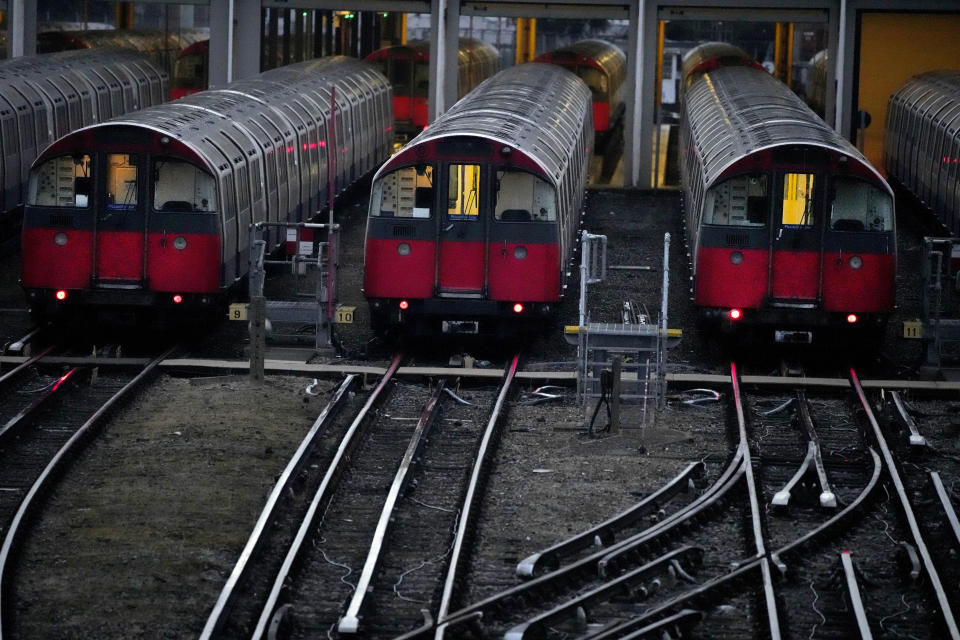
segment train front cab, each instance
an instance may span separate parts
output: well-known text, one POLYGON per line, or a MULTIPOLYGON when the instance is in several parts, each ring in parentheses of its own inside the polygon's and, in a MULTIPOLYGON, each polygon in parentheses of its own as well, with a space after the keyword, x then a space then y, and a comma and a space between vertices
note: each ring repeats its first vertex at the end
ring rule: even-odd
POLYGON ((696 247, 695 301, 703 319, 728 331, 740 326, 757 329, 776 342, 805 343, 851 338, 875 339, 881 335, 894 304, 896 253, 893 198, 888 186, 872 171, 853 158, 827 151, 777 150, 765 152, 750 165, 733 166, 705 191, 696 247))
POLYGON ((428 335, 451 333, 510 335, 519 330, 539 328, 554 315, 561 288, 561 244, 563 217, 559 215, 557 190, 536 165, 520 152, 493 142, 472 143, 455 141, 437 142, 435 149, 445 146, 451 153, 427 153, 432 162, 396 163, 382 171, 372 186, 365 252, 364 290, 376 329, 402 325, 410 333, 428 335), (473 158, 464 158, 463 151, 473 145, 473 158))
POLYGON ((130 144, 128 140, 111 151, 109 145, 86 146, 87 151, 52 148, 34 167, 30 175, 22 236, 22 282, 31 308, 40 316, 64 315, 78 309, 115 308, 141 309, 150 313, 186 309, 215 311, 221 288, 221 225, 217 183, 213 176, 185 146, 168 140, 167 145, 130 144), (131 147, 143 150, 131 154, 131 147))

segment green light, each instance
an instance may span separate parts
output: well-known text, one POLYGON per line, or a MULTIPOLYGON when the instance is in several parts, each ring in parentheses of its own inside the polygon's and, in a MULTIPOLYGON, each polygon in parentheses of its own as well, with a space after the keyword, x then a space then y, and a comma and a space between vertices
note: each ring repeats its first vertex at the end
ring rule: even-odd
POLYGON ((307 11, 303 11, 301 15, 305 18, 306 17, 308 16, 308 12, 307 11))
POLYGON ((388 13, 386 12, 385 11, 382 15, 382 17, 386 18, 387 16, 388 18, 388 13))
POLYGON ((354 14, 353 13, 349 13, 344 17, 347 19, 352 19, 354 18, 354 14))

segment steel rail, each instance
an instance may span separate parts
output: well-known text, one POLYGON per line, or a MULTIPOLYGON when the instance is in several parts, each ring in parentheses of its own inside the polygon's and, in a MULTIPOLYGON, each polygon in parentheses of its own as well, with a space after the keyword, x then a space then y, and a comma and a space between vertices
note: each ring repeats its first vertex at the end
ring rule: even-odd
POLYGON ((30 366, 49 354, 54 349, 56 345, 51 345, 38 354, 28 359, 6 373, 0 376, 0 385, 4 384, 15 377, 30 366))
POLYGON ((460 515, 440 602, 436 617, 438 625, 435 631, 435 640, 443 640, 445 633, 445 621, 449 613, 458 579, 461 562, 466 561, 463 552, 469 528, 473 525, 472 516, 480 501, 481 484, 489 456, 492 454, 499 431, 500 418, 519 365, 520 354, 516 354, 507 368, 501 389, 496 400, 478 450, 460 515))
POLYGON ((837 504, 836 496, 830 487, 822 457, 821 441, 815 429, 812 418, 809 405, 803 389, 797 389, 796 396, 798 411, 798 415, 808 439, 806 456, 795 474, 773 498, 772 505, 778 507, 788 507, 793 489, 809 472, 811 465, 815 468, 819 485, 821 489, 819 499, 821 507, 828 508, 836 508, 837 504))
POLYGON ((723 575, 712 579, 651 609, 632 619, 581 636, 579 640, 611 640, 624 638, 627 633, 633 634, 647 628, 658 629, 657 625, 676 612, 692 608, 691 603, 714 600, 713 593, 721 589, 726 594, 735 593, 736 585, 745 580, 755 571, 759 571, 761 558, 754 556, 743 561, 738 567, 723 575))
POLYGON ((129 382, 108 400, 76 430, 69 439, 52 458, 34 482, 22 501, 6 533, 0 553, 0 640, 2 640, 4 616, 2 609, 6 584, 8 576, 6 569, 21 528, 37 496, 60 465, 72 450, 107 414, 110 409, 144 381, 146 377, 179 347, 173 346, 150 362, 129 382))
POLYGON ((246 543, 211 612, 199 637, 202 640, 208 640, 216 633, 221 631, 228 618, 229 612, 233 605, 239 583, 248 575, 253 557, 260 549, 270 525, 275 518, 282 498, 288 488, 296 479, 311 453, 347 397, 347 392, 357 380, 357 375, 351 374, 344 378, 331 399, 316 419, 276 482, 246 543))
POLYGON ((637 640, 647 637, 651 637, 653 633, 658 633, 658 637, 665 638, 682 637, 682 630, 692 627, 701 622, 706 615, 703 611, 692 609, 683 609, 677 613, 655 622, 643 628, 623 636, 620 640, 637 640), (672 635, 671 630, 677 631, 677 636, 672 635))
POLYGON ((72 378, 78 373, 79 368, 73 368, 63 375, 49 388, 35 398, 30 404, 23 408, 2 425, 0 425, 0 440, 18 426, 26 421, 37 411, 52 398, 58 395, 62 390, 67 388, 67 384, 72 382, 72 378))
MULTIPOLYGON (((504 636, 504 640, 527 640, 545 637, 546 626, 574 617, 579 609, 585 610, 591 605, 612 600, 614 596, 622 594, 633 596, 638 590, 645 591, 641 585, 656 575, 661 575, 673 568, 673 563, 683 560, 697 564, 702 562, 703 549, 690 546, 683 546, 590 590, 585 592, 550 610, 537 615, 509 629, 504 636)), ((631 596, 631 600, 639 599, 631 596)))
POLYGON ((667 484, 635 505, 603 522, 573 536, 544 550, 531 555, 519 563, 516 570, 517 575, 523 577, 532 577, 548 567, 554 570, 559 564, 561 559, 591 546, 610 545, 615 539, 615 532, 633 524, 640 519, 659 509, 664 504, 679 494, 690 489, 694 478, 701 478, 705 471, 705 463, 696 462, 689 465, 667 484))
POLYGON ((779 617, 776 600, 776 594, 772 578, 770 563, 765 546, 761 517, 759 496, 753 471, 751 456, 747 439, 746 424, 736 365, 731 363, 731 377, 736 415, 742 448, 744 448, 744 465, 749 499, 752 530, 756 554, 761 557, 760 564, 770 640, 779 640, 781 636, 779 617))
POLYGON ((930 478, 939 502, 948 521, 953 537, 953 544, 960 546, 960 522, 950 499, 949 493, 945 488, 938 472, 936 471, 930 471, 930 478))
POLYGON ((389 491, 373 536, 371 546, 345 613, 340 619, 338 625, 338 634, 359 634, 360 621, 372 590, 371 584, 382 559, 385 542, 391 525, 394 520, 398 501, 408 486, 412 476, 413 469, 418 465, 423 448, 439 413, 439 403, 446 386, 446 379, 440 379, 433 394, 423 409, 389 491))
POLYGON ((921 447, 927 445, 926 438, 921 434, 914 420, 908 413, 899 392, 895 391, 890 392, 897 412, 895 413, 910 432, 909 441, 910 446, 921 447))
POLYGON ((326 503, 330 497, 329 492, 342 471, 348 452, 354 443, 354 438, 372 408, 393 378, 402 360, 402 354, 398 352, 366 402, 346 432, 316 492, 286 555, 283 563, 276 577, 251 638, 258 640, 263 637, 272 619, 285 583, 305 541, 321 504, 326 503))
POLYGON ((878 444, 888 474, 894 486, 896 494, 918 553, 929 578, 937 600, 946 630, 952 640, 960 640, 960 629, 957 625, 949 600, 944 589, 932 557, 923 537, 892 454, 880 427, 861 386, 855 370, 851 368, 849 372, 850 378, 873 432, 874 437, 878 444))
MULTIPOLYGON (((491 610, 498 608, 505 609, 509 603, 531 596, 539 590, 554 590, 560 582, 572 582, 585 578, 592 579, 598 575, 598 562, 608 555, 611 550, 619 548, 623 545, 636 544, 637 540, 646 543, 669 531, 673 526, 702 512, 705 506, 710 506, 713 495, 724 492, 732 477, 737 482, 742 471, 742 449, 738 447, 733 457, 721 475, 710 488, 681 511, 659 522, 645 530, 612 546, 608 549, 603 549, 556 570, 533 578, 449 614, 444 622, 448 627, 471 622, 486 617, 491 610), (655 531, 655 535, 648 534, 655 531)), ((431 619, 419 627, 397 638, 396 640, 410 640, 427 637, 438 623, 431 619)))
POLYGON ((880 485, 879 480, 882 468, 880 457, 871 446, 869 450, 873 461, 873 470, 870 480, 854 501, 821 525, 770 554, 770 558, 773 563, 782 574, 787 573, 788 567, 783 561, 782 557, 798 550, 824 533, 840 521, 845 519, 861 506, 873 493, 880 485))
POLYGON ((861 640, 872 640, 872 635, 860 591, 850 551, 843 551, 840 555, 846 586, 850 600, 851 607, 857 626, 861 640))
MULTIPOLYGON (((713 590, 725 587, 741 577, 745 570, 760 570, 762 558, 755 556, 745 561, 735 570, 686 593, 679 595, 667 602, 633 619, 603 630, 599 633, 589 637, 593 640, 604 640, 611 638, 642 637, 643 634, 632 634, 637 628, 653 630, 659 630, 662 618, 681 608, 690 608, 696 601, 707 597, 713 590), (632 635, 624 635, 628 631, 632 635)), ((779 557, 797 550, 855 512, 878 487, 881 470, 880 458, 874 450, 870 449, 874 463, 873 473, 871 479, 855 500, 840 512, 836 514, 825 523, 798 539, 770 554, 770 559, 782 571, 786 572, 786 566, 780 562, 779 557)))

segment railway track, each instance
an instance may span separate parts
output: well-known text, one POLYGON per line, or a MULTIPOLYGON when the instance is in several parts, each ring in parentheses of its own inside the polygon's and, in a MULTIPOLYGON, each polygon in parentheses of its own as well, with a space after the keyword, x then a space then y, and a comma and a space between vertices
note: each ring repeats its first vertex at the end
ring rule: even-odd
POLYGON ((393 637, 422 620, 422 610, 442 611, 456 595, 456 568, 462 566, 478 503, 482 498, 483 474, 492 454, 518 360, 514 359, 500 389, 456 389, 458 383, 440 379, 431 385, 401 384, 392 378, 402 358, 398 355, 360 409, 338 409, 345 404, 336 399, 355 383, 348 377, 281 476, 236 566, 208 618, 202 637, 306 637, 322 632, 361 637, 393 637), (317 434, 329 426, 330 444, 317 445, 317 434), (436 585, 445 579, 448 587, 435 599, 436 585))
MULTIPOLYGON (((891 448, 854 371, 850 372, 853 391, 828 393, 809 400, 804 391, 747 399, 740 394, 736 367, 732 367, 729 420, 734 450, 727 464, 703 491, 685 493, 705 471, 703 463, 696 463, 635 506, 520 562, 517 573, 524 578, 401 637, 406 638, 472 637, 517 640, 532 638, 612 638, 675 637, 744 638, 957 637, 951 602, 958 594, 938 576, 939 558, 960 544, 960 524, 946 514, 950 493, 928 478, 927 506, 940 514, 926 519, 913 508, 909 477, 903 481, 891 448), (936 539, 934 551, 925 536, 936 539)), ((923 453, 956 464, 960 457, 924 444, 923 453)), ((940 413, 917 411, 955 424, 941 403, 940 413)), ((917 428, 912 431, 914 455, 919 451, 917 428)), ((491 580, 476 571, 469 580, 491 580)))
MULTIPOLYGON (((171 348, 149 362, 136 373, 99 375, 94 368, 74 367, 58 375, 43 374, 34 367, 53 351, 51 347, 0 377, 0 392, 4 396, 0 408, 0 522, 4 535, 0 556, 0 604, 13 601, 10 592, 16 581, 15 566, 20 543, 29 530, 31 514, 40 508, 40 499, 55 484, 56 474, 81 452, 84 444, 97 435, 97 429, 109 412, 148 380, 159 364, 176 349, 171 348)), ((0 608, 0 638, 10 627, 10 611, 0 608)))

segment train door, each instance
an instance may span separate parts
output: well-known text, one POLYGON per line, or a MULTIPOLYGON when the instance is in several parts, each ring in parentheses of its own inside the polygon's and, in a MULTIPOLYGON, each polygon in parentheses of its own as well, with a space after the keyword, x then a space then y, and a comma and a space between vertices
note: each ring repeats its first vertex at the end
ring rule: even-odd
POLYGON ((437 287, 439 296, 481 298, 484 292, 486 269, 486 235, 481 208, 486 204, 480 202, 481 167, 476 164, 451 164, 446 166, 441 187, 437 265, 437 287))
POLYGON ((784 172, 778 174, 775 186, 774 199, 770 265, 770 297, 775 302, 779 301, 797 305, 815 305, 820 298, 822 253, 820 211, 818 194, 822 191, 818 175, 802 172, 784 172))
MULTIPOLYGON (((102 285, 118 284, 142 287, 145 274, 145 241, 146 217, 140 185, 139 167, 140 155, 124 153, 108 153, 103 156, 104 168, 100 173, 104 177, 99 192, 104 195, 96 208, 94 249, 95 253, 95 283, 102 285)), ((81 185, 76 192, 89 191, 89 185, 81 185)))

